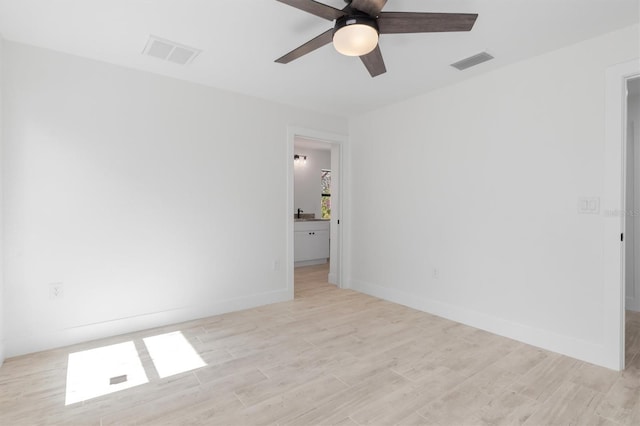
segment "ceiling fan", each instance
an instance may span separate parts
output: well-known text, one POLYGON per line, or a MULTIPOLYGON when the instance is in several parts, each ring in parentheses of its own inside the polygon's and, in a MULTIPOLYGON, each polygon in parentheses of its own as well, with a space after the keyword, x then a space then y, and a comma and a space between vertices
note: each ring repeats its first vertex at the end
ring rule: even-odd
POLYGON ((378 43, 379 34, 467 31, 471 30, 477 18, 478 14, 444 13, 381 12, 388 0, 344 0, 348 4, 341 10, 313 0, 276 0, 283 3, 325 19, 335 22, 334 27, 279 58, 274 62, 286 64, 327 44, 332 42, 337 51, 348 56, 359 56, 372 77, 385 73, 386 69, 378 43))

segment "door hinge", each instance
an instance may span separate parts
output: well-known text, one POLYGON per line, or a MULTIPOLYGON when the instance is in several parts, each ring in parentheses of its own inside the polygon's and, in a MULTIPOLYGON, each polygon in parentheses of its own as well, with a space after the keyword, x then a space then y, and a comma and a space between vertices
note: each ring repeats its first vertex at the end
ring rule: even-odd
POLYGON ((624 235, 622 232, 620 235, 620 240, 621 242, 624 241, 624 235))
POLYGON ((338 226, 340 224, 340 220, 338 218, 337 222, 338 226))

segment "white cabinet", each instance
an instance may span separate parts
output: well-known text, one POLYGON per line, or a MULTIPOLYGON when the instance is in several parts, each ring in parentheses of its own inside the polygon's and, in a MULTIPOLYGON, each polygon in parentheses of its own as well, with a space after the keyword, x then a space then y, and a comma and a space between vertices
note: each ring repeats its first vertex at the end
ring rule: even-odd
POLYGON ((297 231, 294 236, 295 252, 295 262, 319 259, 327 259, 329 256, 329 231, 297 231))
POLYGON ((316 263, 325 262, 329 256, 329 221, 306 221, 304 222, 296 222, 294 226, 294 258, 295 262, 307 262, 318 261, 316 263))

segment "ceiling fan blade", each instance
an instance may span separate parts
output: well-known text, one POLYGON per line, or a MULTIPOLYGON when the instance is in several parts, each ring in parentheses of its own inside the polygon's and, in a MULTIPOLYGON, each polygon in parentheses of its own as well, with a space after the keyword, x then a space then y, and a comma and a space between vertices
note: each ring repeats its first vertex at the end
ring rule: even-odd
POLYGON ((473 27, 478 15, 474 14, 450 13, 423 13, 401 12, 381 12, 377 21, 380 34, 416 33, 433 32, 470 31, 473 27))
POLYGON ((279 63, 286 64, 323 46, 332 42, 334 29, 332 28, 288 53, 275 61, 275 62, 279 63))
POLYGON ((381 51, 378 44, 374 50, 367 54, 360 57, 360 58, 372 77, 375 77, 386 72, 386 67, 382 56, 381 51))
POLYGON ((388 0, 353 0, 350 5, 351 7, 366 13, 374 17, 378 15, 384 7, 388 0))
POLYGON ((313 0, 276 0, 280 2, 304 11, 322 18, 333 21, 347 14, 343 11, 313 0))

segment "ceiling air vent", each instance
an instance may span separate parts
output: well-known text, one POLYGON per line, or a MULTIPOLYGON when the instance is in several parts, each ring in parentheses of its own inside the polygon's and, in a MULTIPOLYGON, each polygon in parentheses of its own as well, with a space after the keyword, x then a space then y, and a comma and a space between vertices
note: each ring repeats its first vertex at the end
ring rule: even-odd
POLYGON ((461 60, 450 65, 461 71, 477 65, 495 58, 487 52, 482 52, 472 56, 461 60))
POLYGON ((191 62, 202 50, 197 49, 171 41, 151 35, 143 51, 143 54, 175 63, 185 65, 191 62))

